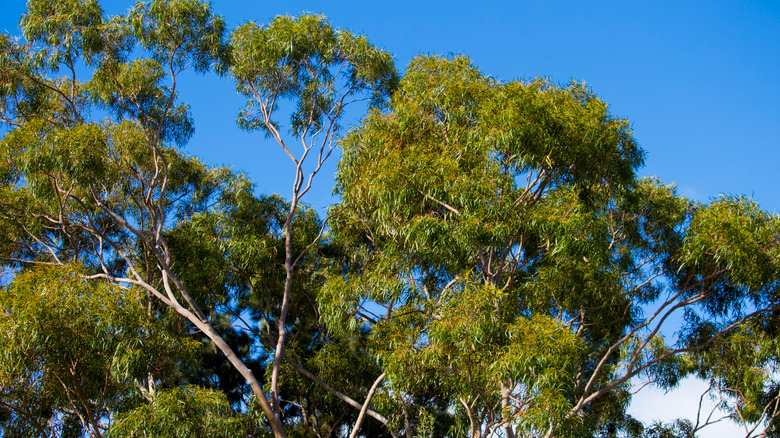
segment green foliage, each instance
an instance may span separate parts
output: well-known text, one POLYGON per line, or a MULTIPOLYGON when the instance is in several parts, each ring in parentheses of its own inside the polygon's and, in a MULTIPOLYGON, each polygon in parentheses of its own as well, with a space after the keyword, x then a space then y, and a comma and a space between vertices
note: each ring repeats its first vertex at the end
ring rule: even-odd
POLYGON ((176 361, 191 355, 196 344, 186 338, 173 335, 158 323, 147 320, 143 296, 138 290, 120 288, 105 281, 90 281, 83 278, 82 271, 72 267, 46 268, 41 267, 15 275, 13 282, 0 291, 0 401, 13 412, 16 424, 4 424, 12 430, 24 423, 34 430, 33 436, 44 436, 47 422, 76 423, 88 430, 93 430, 104 423, 107 414, 122 407, 132 390, 130 383, 148 374, 169 372, 178 365, 176 361))
MULTIPOLYGON (((578 83, 562 88, 543 81, 502 83, 483 76, 466 58, 418 57, 411 63, 387 114, 375 110, 344 142, 345 153, 339 166, 338 187, 346 213, 337 217, 335 236, 349 247, 352 273, 329 279, 320 302, 330 326, 348 323, 347 332, 360 325, 346 315, 359 314, 361 304, 372 301, 388 308, 387 317, 372 323, 372 347, 398 389, 414 393, 431 391, 467 401, 483 426, 499 422, 502 415, 515 416, 514 410, 495 410, 503 385, 519 398, 528 433, 542 432, 553 418, 562 419, 570 408, 586 345, 563 322, 549 318, 559 312, 574 312, 595 298, 615 301, 606 312, 594 312, 591 325, 598 326, 600 320, 611 320, 627 305, 618 274, 611 269, 608 201, 634 185, 633 170, 642 162, 642 153, 630 136, 627 121, 609 116, 606 105, 578 83)), ((579 336, 598 336, 594 327, 579 336)), ((611 337, 621 332, 613 327, 611 337)))
POLYGON ((31 0, 28 4, 28 12, 22 17, 21 24, 25 38, 32 43, 42 43, 50 50, 48 64, 55 69, 61 63, 65 64, 72 68, 77 59, 82 56, 91 60, 102 48, 103 40, 99 29, 104 23, 102 9, 96 0, 69 0, 47 1, 31 0))
POLYGON ((155 0, 150 2, 138 2, 130 12, 127 19, 142 47, 150 51, 153 59, 171 69, 171 74, 191 67, 197 72, 206 72, 215 66, 220 66, 228 61, 229 49, 223 40, 226 29, 223 17, 213 14, 209 4, 196 0, 155 0))
POLYGON ((761 210, 755 202, 745 198, 724 197, 698 210, 693 216, 686 238, 682 262, 686 266, 694 266, 715 271, 724 270, 729 272, 730 281, 735 287, 756 290, 774 286, 778 275, 778 231, 780 231, 780 218, 761 210))
POLYGON ((243 422, 231 409, 222 392, 189 386, 187 387, 158 391, 151 402, 119 416, 107 435, 111 437, 123 437, 128 438, 153 436, 157 437, 184 438, 194 437, 217 438, 244 437, 243 422))
POLYGON ((250 22, 230 32, 208 3, 192 0, 138 2, 128 13, 107 19, 95 0, 30 1, 22 23, 25 42, 0 35, 0 120, 8 127, 0 143, 0 252, 5 282, 0 294, 0 436, 337 436, 356 432, 366 436, 689 436, 704 425, 683 421, 644 427, 626 413, 633 379, 646 378, 667 389, 694 372, 723 397, 722 410, 742 423, 766 426, 767 435, 775 434, 778 408, 778 218, 744 197, 724 197, 707 204, 692 203, 658 180, 635 178, 644 157, 626 119, 618 117, 583 83, 559 85, 540 79, 506 82, 483 75, 466 57, 416 56, 400 81, 389 53, 315 15, 275 17, 266 27, 250 22), (292 199, 257 195, 250 180, 225 168, 213 168, 179 151, 195 131, 188 105, 179 100, 177 85, 186 69, 231 75, 248 103, 237 119, 241 129, 260 130, 277 142, 296 166, 292 199), (369 114, 342 140, 336 191, 342 198, 326 222, 301 201, 336 144, 347 104, 368 100, 369 114), (681 313, 685 324, 673 333, 665 327, 681 313), (289 135, 302 144, 302 153, 285 143, 289 135), (368 418, 361 424, 357 416, 364 401, 368 418))
POLYGON ((693 436, 693 427, 689 420, 679 420, 666 424, 658 422, 651 425, 643 431, 642 438, 686 438, 693 436))
MULTIPOLYGON (((395 85, 396 75, 391 56, 346 31, 336 31, 321 17, 277 18, 266 29, 246 25, 234 32, 233 45, 227 45, 225 23, 206 3, 194 0, 139 2, 126 14, 106 19, 97 1, 64 1, 31 3, 22 23, 26 42, 0 37, 0 119, 10 127, 0 143, 0 205, 0 243, 3 266, 12 271, 14 290, 32 265, 82 266, 73 276, 85 290, 104 280, 119 288, 138 287, 138 320, 110 322, 110 328, 128 336, 114 335, 116 355, 95 354, 94 364, 115 386, 104 390, 113 397, 90 415, 62 414, 76 409, 54 405, 46 391, 36 396, 32 386, 59 365, 47 362, 26 381, 8 388, 7 424, 26 425, 24 418, 55 418, 64 430, 101 435, 98 423, 123 418, 124 434, 135 434, 131 423, 164 408, 176 392, 194 403, 193 421, 211 411, 197 400, 223 396, 181 389, 193 384, 222 391, 235 410, 247 406, 251 391, 276 435, 282 435, 279 405, 271 412, 259 380, 278 339, 290 328, 291 353, 308 367, 318 357, 346 368, 347 360, 323 353, 330 342, 313 306, 321 278, 317 269, 331 263, 316 244, 323 224, 314 211, 300 203, 301 179, 297 183, 296 197, 291 203, 274 196, 257 197, 246 178, 224 169, 213 169, 175 150, 187 142, 195 129, 187 105, 178 100, 177 85, 183 71, 232 73, 251 102, 271 95, 294 101, 291 130, 310 142, 321 129, 326 131, 322 148, 331 148, 344 106, 366 96, 378 105, 395 85), (296 49, 289 53, 275 41, 276 37, 293 41, 296 49), (301 303, 289 311, 279 303, 290 300, 301 303), (141 396, 152 403, 137 407, 141 396)), ((314 407, 306 412, 285 401, 281 409, 288 418, 328 418, 330 430, 338 430, 355 415, 310 385, 294 399, 314 407), (331 400, 318 406, 317 397, 331 400)), ((336 386, 357 396, 366 391, 365 382, 377 376, 367 371, 355 384, 336 386)), ((209 400, 223 414, 225 402, 209 400)), ((354 354, 373 372, 371 361, 354 354)), ((319 155, 318 170, 329 153, 319 155)), ((66 393, 79 384, 64 385, 66 393)), ((99 339, 102 333, 84 332, 99 339)))
POLYGON ((369 347, 390 377, 390 385, 413 400, 414 395, 433 393, 463 407, 458 433, 477 435, 479 430, 502 427, 521 435, 590 436, 612 430, 636 430, 636 421, 625 415, 630 378, 644 376, 669 387, 696 367, 684 352, 701 350, 757 314, 774 309, 777 272, 777 219, 746 199, 726 198, 705 206, 691 203, 655 180, 637 180, 633 174, 645 155, 631 136, 628 121, 610 115, 607 105, 582 84, 556 85, 544 80, 502 82, 484 76, 464 57, 448 59, 426 56, 413 59, 387 112, 374 111, 346 138, 337 177, 341 203, 332 234, 349 255, 346 268, 330 276, 318 299, 329 328, 343 334, 371 328, 369 347), (685 313, 687 323, 677 339, 665 340, 658 330, 673 312, 685 313))
POLYGON ((248 130, 261 129, 272 135, 266 118, 277 109, 282 100, 290 100, 295 106, 290 115, 289 130, 294 136, 311 134, 322 129, 331 132, 330 124, 340 119, 345 105, 362 93, 369 93, 372 103, 379 104, 394 87, 397 79, 391 55, 371 45, 364 36, 356 36, 345 30, 335 31, 323 16, 303 15, 299 17, 279 16, 273 19, 266 28, 251 22, 242 25, 232 33, 233 61, 230 72, 237 82, 237 90, 242 94, 253 99, 248 100, 246 109, 239 115, 238 125, 248 130))

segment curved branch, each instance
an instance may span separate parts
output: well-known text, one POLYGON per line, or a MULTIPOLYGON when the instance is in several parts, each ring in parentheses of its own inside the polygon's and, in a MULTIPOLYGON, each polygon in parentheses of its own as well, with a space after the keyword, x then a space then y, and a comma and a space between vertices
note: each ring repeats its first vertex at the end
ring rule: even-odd
MULTIPOLYGON (((315 382, 332 395, 338 398, 357 409, 361 410, 365 407, 348 396, 340 392, 333 388, 318 377, 305 369, 299 364, 282 352, 282 358, 286 361, 297 371, 315 382)), ((370 416, 376 419, 386 426, 388 426, 389 420, 380 414, 366 407, 365 413, 370 416)))
POLYGON ((349 438, 356 438, 359 431, 365 418, 366 413, 369 405, 374 395, 380 384, 386 377, 386 373, 382 373, 376 380, 370 389, 366 397, 366 399, 361 409, 352 432, 349 438))

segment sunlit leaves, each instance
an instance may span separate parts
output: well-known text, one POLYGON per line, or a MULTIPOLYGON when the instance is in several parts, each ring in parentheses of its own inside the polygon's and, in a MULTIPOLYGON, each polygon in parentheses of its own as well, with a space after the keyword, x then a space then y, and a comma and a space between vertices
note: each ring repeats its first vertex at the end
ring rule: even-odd
POLYGON ((41 1, 33 0, 28 3, 28 11, 22 18, 21 25, 26 39, 31 42, 42 43, 50 50, 49 59, 50 66, 56 68, 61 61, 72 69, 80 56, 92 59, 103 47, 103 39, 101 33, 101 26, 103 22, 103 13, 102 9, 96 0, 71 0, 41 1))
MULTIPOLYGON (((106 19, 95 0, 33 1, 22 23, 25 41, 0 36, 0 120, 9 126, 0 144, 0 252, 6 272, 0 298, 0 421, 5 433, 34 434, 50 419, 64 435, 111 428, 111 436, 244 436, 270 424, 276 435, 345 434, 371 384, 379 385, 370 407, 379 423, 364 424, 366 437, 391 432, 441 437, 498 433, 534 436, 610 436, 641 433, 641 427, 626 414, 631 379, 644 376, 667 388, 695 371, 725 394, 727 411, 747 422, 772 425, 777 407, 778 219, 747 199, 727 196, 707 204, 691 202, 657 180, 634 177, 644 158, 627 120, 610 114, 609 106, 582 83, 556 84, 544 79, 503 81, 483 75, 466 57, 416 56, 399 82, 390 54, 370 44, 367 38, 334 28, 322 16, 277 17, 264 27, 250 22, 233 31, 228 46, 224 21, 203 2, 187 0, 140 2, 128 14, 106 19), (273 136, 297 166, 292 200, 258 195, 245 175, 209 166, 176 150, 191 138, 195 122, 177 94, 182 70, 208 71, 231 72, 247 102, 238 125, 273 136), (335 146, 346 105, 361 100, 374 108, 344 140, 337 188, 342 200, 326 223, 300 201, 335 146), (680 313, 685 323, 675 334, 664 329, 680 313), (303 147, 300 154, 285 142, 289 134, 303 147), (271 386, 271 407, 260 387, 271 386)), ((647 437, 691 433, 692 424, 648 427, 647 437)))
POLYGON ((780 228, 780 218, 761 210, 755 202, 744 198, 723 197, 709 205, 698 209, 694 215, 686 237, 682 261, 687 266, 696 266, 711 271, 724 270, 735 286, 757 289, 775 283, 778 271, 777 259, 780 254, 778 232, 780 228))
POLYGON ((334 220, 334 236, 349 249, 351 271, 329 279, 319 301, 327 323, 346 332, 371 326, 371 347, 397 387, 414 394, 432 391, 465 401, 483 428, 511 415, 517 430, 538 436, 548 426, 562 435, 582 436, 604 428, 637 429, 626 413, 628 379, 640 373, 653 376, 658 384, 671 385, 695 367, 683 354, 686 348, 702 349, 757 306, 775 306, 777 219, 747 200, 727 198, 703 206, 679 196, 673 187, 652 179, 637 180, 634 173, 645 155, 635 142, 628 121, 611 115, 607 104, 582 84, 557 85, 545 80, 503 82, 483 76, 464 56, 450 59, 424 55, 413 59, 387 112, 372 111, 359 128, 347 135, 337 177, 344 213, 334 220), (688 319, 677 340, 665 340, 656 328, 682 307, 688 319), (512 408, 495 409, 502 397, 512 408), (378 306, 374 321, 365 312, 378 306))
POLYGON ((236 78, 238 91, 251 98, 239 117, 239 125, 244 128, 268 130, 269 116, 284 100, 289 100, 295 108, 290 114, 288 129, 294 135, 311 134, 342 118, 344 106, 367 93, 374 104, 378 104, 395 86, 396 74, 392 58, 389 54, 368 43, 367 39, 344 30, 336 31, 321 15, 303 15, 297 18, 279 15, 265 28, 251 22, 238 27, 230 37, 234 49, 231 73, 236 78))
POLYGON ((218 391, 210 390, 192 386, 162 390, 155 395, 152 401, 120 416, 110 430, 108 436, 129 438, 153 436, 167 438, 211 437, 215 438, 244 437, 243 420, 232 411, 224 395, 218 391))
POLYGON ((146 318, 143 296, 137 290, 123 289, 104 281, 90 281, 83 278, 79 269, 63 267, 59 268, 39 268, 15 275, 12 283, 0 291, 0 397, 6 406, 12 406, 13 413, 22 422, 46 424, 50 420, 57 422, 56 416, 66 412, 78 418, 82 427, 93 430, 105 421, 129 393, 132 379, 141 378, 151 372, 159 372, 172 366, 172 359, 185 357, 194 345, 192 341, 174 336, 146 318))
POLYGON ((204 72, 223 63, 227 62, 229 54, 228 46, 224 42, 225 24, 222 17, 213 13, 209 4, 195 0, 176 0, 172 1, 157 0, 149 2, 139 2, 129 14, 128 20, 136 36, 143 47, 151 51, 154 59, 174 74, 190 67, 198 72, 204 72))

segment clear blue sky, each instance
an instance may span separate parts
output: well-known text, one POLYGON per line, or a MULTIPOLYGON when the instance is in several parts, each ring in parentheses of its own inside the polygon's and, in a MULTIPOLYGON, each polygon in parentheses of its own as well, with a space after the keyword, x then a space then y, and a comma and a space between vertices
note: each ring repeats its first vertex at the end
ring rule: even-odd
MULTIPOLYGON (((612 114, 631 119, 637 140, 648 153, 642 176, 656 175, 666 182, 676 182, 682 193, 703 201, 723 193, 752 195, 767 210, 780 211, 780 25, 780 1, 648 1, 644 2, 520 1, 486 2, 401 1, 368 3, 361 1, 326 2, 322 1, 259 2, 244 0, 213 0, 214 10, 224 15, 231 28, 249 19, 263 24, 276 14, 325 13, 333 25, 367 35, 374 43, 393 53, 401 72, 413 56, 422 53, 468 55, 487 74, 503 80, 546 76, 557 82, 584 80, 611 105, 612 114)), ((233 125, 240 103, 229 80, 209 77, 186 83, 181 96, 192 105, 197 132, 186 151, 214 164, 225 164, 249 173, 261 192, 289 193, 291 173, 283 155, 260 135, 242 133, 233 125)), ((0 7, 0 29, 14 33, 25 4, 24 0, 2 0, 0 7)), ((320 208, 331 203, 332 165, 307 201, 320 208)), ((132 2, 117 0, 101 2, 109 13, 125 11, 132 2)))

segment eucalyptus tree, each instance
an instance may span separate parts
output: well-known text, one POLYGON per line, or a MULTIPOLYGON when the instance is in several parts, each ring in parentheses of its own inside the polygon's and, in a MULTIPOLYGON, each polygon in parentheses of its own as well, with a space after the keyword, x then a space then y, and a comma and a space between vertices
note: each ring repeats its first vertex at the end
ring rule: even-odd
POLYGON ((295 170, 289 209, 281 228, 284 236, 284 287, 276 323, 276 341, 270 381, 273 415, 280 415, 279 378, 287 333, 287 321, 295 270, 312 246, 316 245, 324 229, 305 248, 295 251, 292 244, 295 232, 293 220, 302 198, 311 189, 313 180, 333 151, 346 105, 367 100, 373 106, 380 104, 396 85, 396 72, 390 54, 371 45, 366 38, 344 30, 336 31, 321 16, 303 15, 298 18, 277 17, 265 28, 251 22, 237 28, 231 36, 233 59, 230 72, 236 81, 238 91, 247 98, 246 108, 239 114, 239 126, 248 130, 259 130, 276 141, 293 163, 295 170), (279 106, 284 103, 293 106, 285 130, 279 118, 279 106))
MULTIPOLYGON (((152 333, 168 331, 165 312, 153 301, 155 296, 196 321, 226 347, 186 289, 179 289, 177 297, 169 286, 170 280, 182 286, 170 270, 171 257, 164 236, 173 212, 196 208, 214 190, 225 172, 207 170, 201 163, 179 154, 171 145, 186 143, 193 129, 186 105, 176 102, 177 79, 187 67, 205 73, 213 63, 227 59, 227 46, 223 43, 224 23, 203 4, 192 1, 139 4, 126 15, 105 19, 97 1, 31 1, 21 23, 24 43, 6 36, 0 37, 2 73, 0 116, 9 128, 2 139, 2 257, 13 276, 10 293, 18 293, 23 272, 36 265, 79 266, 76 272, 94 286, 84 285, 82 300, 100 300, 106 296, 89 293, 90 287, 99 288, 101 283, 112 283, 127 299, 142 289, 146 295, 146 328, 139 330, 102 315, 81 323, 63 307, 60 311, 62 330, 97 324, 97 335, 109 331, 138 335, 135 352, 141 355, 168 354, 171 361, 182 361, 177 348, 164 348, 149 341, 152 333), (148 58, 133 58, 134 51, 146 49, 148 58), (101 121, 95 114, 108 116, 101 121)), ((148 372, 124 376, 112 368, 76 377, 94 379, 94 385, 125 377, 148 398, 154 398, 158 383, 167 381, 179 371, 159 368, 151 361, 142 365, 148 372)), ((100 435, 97 419, 110 421, 116 412, 104 403, 117 396, 108 384, 96 400, 94 391, 79 400, 79 409, 65 406, 66 419, 77 414, 90 435, 100 435), (91 406, 93 415, 81 415, 81 406, 91 406)), ((32 371, 32 376, 58 375, 57 362, 81 363, 77 348, 60 351, 69 358, 46 359, 39 363, 48 369, 32 371)), ((52 295, 68 293, 53 275, 38 288, 52 295)), ((65 394, 82 393, 80 381, 60 379, 65 394)), ((113 366, 110 350, 89 359, 113 366)), ((13 336, 20 336, 32 326, 14 325, 13 336)), ((6 358, 12 363, 24 359, 23 352, 10 350, 14 355, 6 358)), ((110 310, 111 301, 89 304, 110 310)), ((97 345, 104 340, 98 337, 90 341, 97 345)), ((13 316, 18 310, 5 308, 13 316)), ((75 364, 69 371, 80 372, 75 364)), ((190 343, 182 338, 181 347, 190 343)))
MULTIPOLYGON (((80 266, 75 272, 91 284, 110 284, 128 296, 142 292, 146 297, 147 319, 165 319, 172 311, 179 315, 179 333, 200 332, 250 387, 256 405, 275 436, 286 436, 279 387, 291 302, 302 283, 295 275, 322 234, 322 223, 300 203, 332 149, 346 105, 364 98, 377 105, 396 83, 391 56, 347 31, 336 31, 320 16, 278 17, 266 28, 250 23, 235 30, 228 45, 224 21, 205 3, 195 0, 139 2, 126 14, 106 19, 96 0, 31 1, 22 20, 23 41, 0 37, 0 119, 9 127, 0 144, 2 258, 14 285, 23 278, 22 273, 37 265, 80 266), (272 198, 255 198, 247 180, 224 169, 212 169, 178 151, 191 137, 194 127, 187 105, 178 100, 179 82, 185 71, 231 73, 250 104, 240 116, 240 126, 269 133, 294 161, 293 194, 289 203, 272 198), (263 336, 248 340, 234 334, 251 327, 240 320, 247 310, 265 322, 263 336), (255 358, 247 350, 258 346, 272 355, 266 389, 255 358), (299 155, 276 117, 282 100, 291 104, 289 136, 303 145, 299 155), (265 260, 274 260, 278 241, 282 241, 283 271, 280 284, 273 263, 257 268, 265 260), (270 214, 264 229, 250 219, 227 223, 220 219, 236 220, 235 214, 270 214), (279 207, 287 209, 281 221, 273 220, 279 207), (230 259, 246 249, 243 260, 230 259), (318 157, 309 169, 310 152, 318 157), (200 256, 218 257, 211 264, 200 256), (265 296, 266 305, 256 304, 265 296)), ((172 376, 150 372, 134 381, 150 404, 118 416, 121 435, 135 436, 131 426, 157 428, 144 411, 189 397, 193 407, 205 412, 223 412, 224 399, 180 386, 200 379, 197 370, 187 375, 184 362, 172 376)), ((235 374, 221 372, 212 386, 221 386, 235 374)))
POLYGON ((779 435, 777 422, 780 418, 780 375, 776 312, 761 316, 717 339, 710 348, 699 352, 692 357, 693 367, 699 378, 708 382, 709 386, 702 399, 708 398, 717 402, 716 407, 709 410, 700 409, 696 417, 689 421, 692 431, 696 432, 712 424, 730 419, 738 422, 743 427, 745 437, 775 437, 779 435))
MULTIPOLYGON (((779 220, 746 199, 725 197, 706 205, 689 201, 658 181, 635 178, 644 158, 626 120, 610 115, 607 105, 582 84, 559 86, 543 80, 503 82, 483 76, 466 58, 416 57, 399 84, 390 55, 350 32, 334 30, 321 16, 276 17, 266 27, 249 22, 227 36, 224 21, 199 0, 140 2, 126 14, 106 19, 96 0, 31 0, 22 24, 25 41, 0 36, 0 119, 8 126, 0 144, 0 254, 4 270, 0 320, 3 363, 0 367, 0 421, 6 434, 50 436, 109 435, 294 436, 609 436, 641 433, 641 425, 625 414, 631 380, 642 377, 670 387, 688 373, 697 373, 722 391, 733 417, 774 430, 778 407, 775 354, 779 220), (224 168, 211 168, 179 151, 195 129, 187 105, 178 100, 179 85, 186 70, 229 74, 247 103, 237 119, 240 127, 270 137, 291 159, 291 197, 256 196, 251 181, 224 168), (346 107, 357 101, 374 107, 362 124, 345 138, 337 179, 341 202, 324 221, 303 203, 340 136, 346 107), (671 338, 666 327, 681 312, 685 325, 671 338), (183 424, 179 431, 165 428, 175 419, 183 424)), ((695 432, 700 423, 648 428, 646 436, 695 432)))
MULTIPOLYGON (((337 177, 341 211, 332 225, 334 240, 348 248, 349 261, 331 273, 319 302, 331 330, 347 333, 370 330, 369 351, 376 356, 387 378, 373 399, 390 417, 388 421, 409 437, 450 422, 444 436, 608 436, 641 433, 641 424, 625 414, 632 378, 646 378, 668 387, 695 369, 694 353, 708 351, 750 323, 773 316, 777 309, 779 219, 746 199, 725 197, 706 206, 686 199, 656 180, 638 180, 634 174, 645 156, 633 138, 628 121, 609 114, 608 105, 580 83, 559 86, 544 80, 502 82, 482 75, 464 56, 450 59, 422 55, 411 62, 386 112, 374 111, 345 140, 337 177), (668 328, 675 315, 682 315, 684 326, 668 328)), ((776 414, 775 400, 764 413, 764 420, 776 414)))
POLYGON ((169 373, 178 366, 177 361, 192 355, 197 345, 194 340, 163 329, 158 322, 148 320, 143 298, 139 291, 129 294, 106 282, 97 283, 84 280, 84 272, 69 266, 59 267, 38 267, 18 274, 10 286, 0 290, 0 411, 5 414, 0 422, 3 437, 25 436, 62 437, 82 436, 84 430, 91 437, 101 437, 110 427, 114 415, 139 397, 133 382, 145 378, 149 371, 159 376, 169 373))

